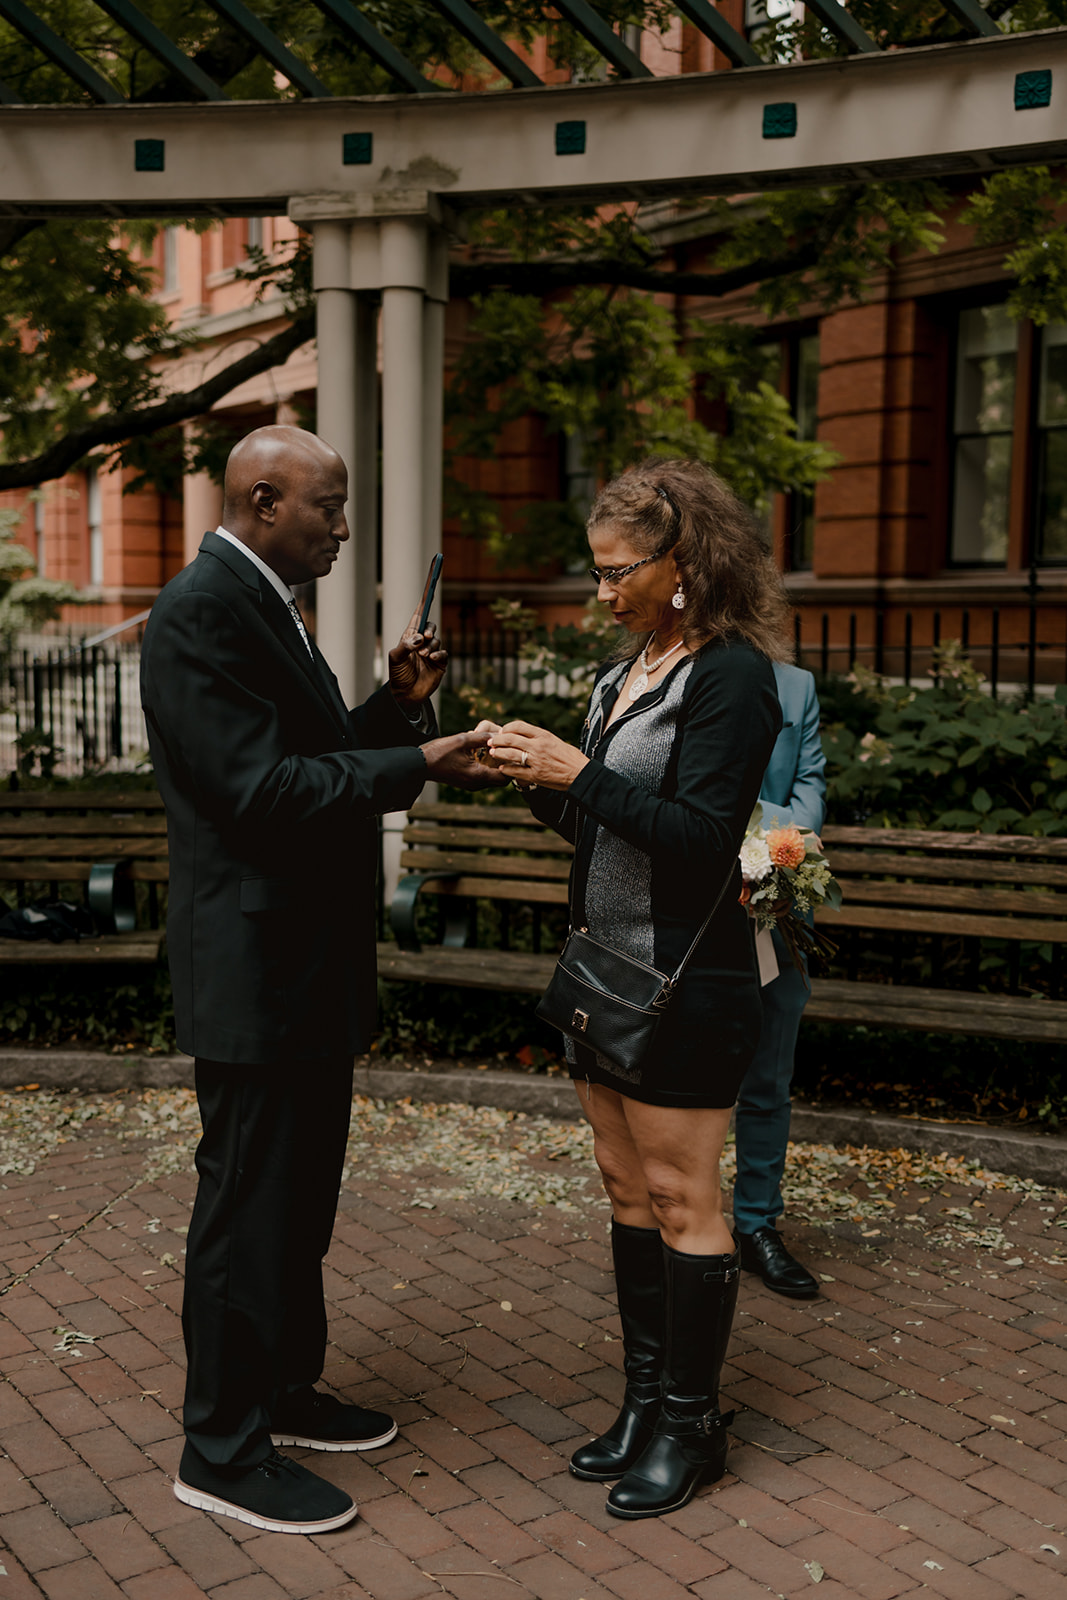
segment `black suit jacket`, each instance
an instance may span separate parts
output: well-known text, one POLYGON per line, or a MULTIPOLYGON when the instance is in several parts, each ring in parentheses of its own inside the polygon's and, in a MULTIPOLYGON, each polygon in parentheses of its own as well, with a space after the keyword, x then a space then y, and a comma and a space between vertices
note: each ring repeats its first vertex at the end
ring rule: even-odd
POLYGON ((141 687, 151 753, 167 812, 170 864, 167 930, 179 1047, 191 1055, 222 1062, 262 1063, 353 1054, 367 1047, 375 1016, 376 816, 412 805, 427 775, 418 732, 384 687, 350 713, 320 652, 309 654, 282 600, 249 560, 216 534, 207 533, 197 558, 165 587, 152 609, 142 648, 141 687))

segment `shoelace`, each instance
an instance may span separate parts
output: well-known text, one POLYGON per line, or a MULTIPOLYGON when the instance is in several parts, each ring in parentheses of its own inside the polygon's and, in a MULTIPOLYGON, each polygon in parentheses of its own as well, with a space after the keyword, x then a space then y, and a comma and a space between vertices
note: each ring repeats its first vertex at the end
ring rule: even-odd
POLYGON ((291 1475, 295 1472, 296 1464, 289 1458, 282 1455, 279 1451, 275 1450, 273 1454, 257 1465, 257 1470, 265 1473, 268 1477, 275 1478, 279 1476, 283 1470, 288 1471, 291 1475))

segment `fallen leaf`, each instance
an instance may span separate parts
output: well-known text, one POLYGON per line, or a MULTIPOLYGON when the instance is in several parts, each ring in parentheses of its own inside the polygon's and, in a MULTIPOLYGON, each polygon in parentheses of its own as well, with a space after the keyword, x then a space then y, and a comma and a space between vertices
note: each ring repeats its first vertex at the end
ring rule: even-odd
POLYGON ((805 1568, 809 1573, 813 1582, 817 1583, 821 1582, 824 1576, 824 1568, 815 1560, 805 1563, 805 1568))
POLYGON ((504 1312, 509 1312, 513 1309, 512 1304, 510 1301, 505 1300, 500 1303, 500 1307, 504 1312))
POLYGON ((942 1565, 932 1560, 927 1560, 922 1563, 924 1568, 935 1571, 943 1571, 944 1569, 942 1565))

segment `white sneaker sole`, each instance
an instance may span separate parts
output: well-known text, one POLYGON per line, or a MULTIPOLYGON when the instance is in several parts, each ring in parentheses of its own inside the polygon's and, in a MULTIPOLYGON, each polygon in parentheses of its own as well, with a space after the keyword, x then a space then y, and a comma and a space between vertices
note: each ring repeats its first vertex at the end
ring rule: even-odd
POLYGON ((176 1476, 173 1487, 174 1494, 180 1501, 198 1510, 231 1517, 254 1528, 272 1532, 309 1535, 328 1531, 344 1526, 358 1515, 358 1507, 353 1503, 349 1509, 334 1517, 312 1521, 287 1521, 266 1517, 214 1495, 191 1488, 176 1476))
POLYGON ((329 1440, 290 1433, 276 1434, 272 1433, 271 1440, 274 1446, 285 1446, 305 1448, 329 1452, 344 1452, 363 1451, 378 1448, 392 1441, 398 1433, 398 1425, 394 1422, 391 1429, 376 1437, 364 1440, 329 1440))

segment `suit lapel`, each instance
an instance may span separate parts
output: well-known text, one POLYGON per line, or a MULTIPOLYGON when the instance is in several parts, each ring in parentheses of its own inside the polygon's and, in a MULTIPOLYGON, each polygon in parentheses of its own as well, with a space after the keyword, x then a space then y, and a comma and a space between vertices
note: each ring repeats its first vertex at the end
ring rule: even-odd
POLYGON ((347 732, 348 714, 323 657, 314 645, 310 654, 286 605, 268 581, 256 572, 259 581, 261 601, 266 618, 291 657, 329 709, 333 717, 347 732))
POLYGON ((228 542, 211 531, 202 539, 201 550, 221 560, 230 572, 244 584, 258 603, 267 627, 347 736, 349 730, 348 711, 324 659, 313 643, 311 656, 286 605, 270 583, 254 565, 228 542))

